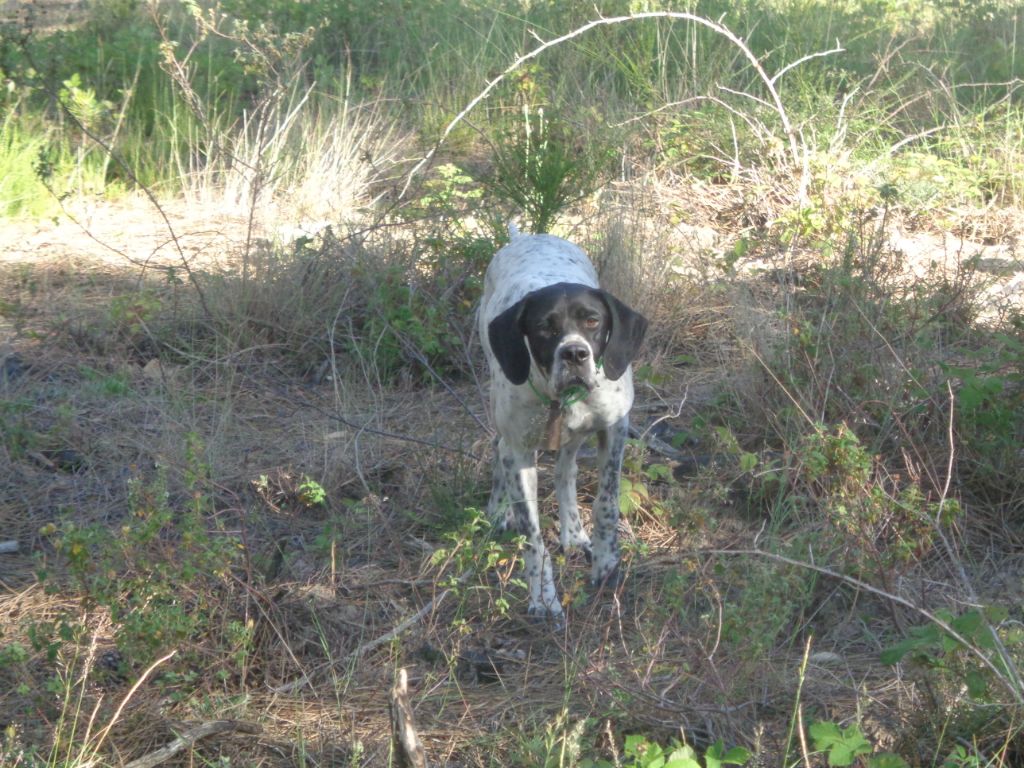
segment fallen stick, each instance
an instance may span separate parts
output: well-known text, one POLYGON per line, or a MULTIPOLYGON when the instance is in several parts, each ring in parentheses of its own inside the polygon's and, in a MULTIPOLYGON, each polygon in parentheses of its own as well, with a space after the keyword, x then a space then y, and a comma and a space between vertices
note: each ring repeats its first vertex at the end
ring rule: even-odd
POLYGON ((124 768, 151 768, 168 760, 184 749, 193 745, 196 741, 216 734, 233 731, 250 734, 257 734, 261 732, 261 727, 254 723, 230 720, 218 720, 204 723, 184 731, 171 743, 142 757, 125 764, 124 768))
POLYGON ((0 554, 16 553, 19 549, 19 542, 15 540, 9 540, 7 541, 0 541, 0 554))
POLYGON ((390 698, 392 733, 398 765, 408 768, 428 768, 424 748, 416 730, 412 708, 409 698, 407 673, 405 668, 399 668, 395 686, 391 689, 390 698))

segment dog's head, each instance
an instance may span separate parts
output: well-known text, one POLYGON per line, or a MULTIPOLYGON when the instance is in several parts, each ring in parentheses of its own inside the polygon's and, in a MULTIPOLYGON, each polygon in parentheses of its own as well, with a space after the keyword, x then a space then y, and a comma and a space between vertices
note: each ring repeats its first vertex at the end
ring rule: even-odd
POLYGON ((494 318, 488 326, 488 337, 492 351, 506 377, 515 385, 524 384, 529 376, 532 358, 555 394, 561 394, 571 387, 581 386, 591 391, 595 385, 597 369, 601 368, 607 378, 614 381, 620 378, 636 355, 647 328, 646 319, 607 292, 575 283, 557 283, 532 292, 494 318))

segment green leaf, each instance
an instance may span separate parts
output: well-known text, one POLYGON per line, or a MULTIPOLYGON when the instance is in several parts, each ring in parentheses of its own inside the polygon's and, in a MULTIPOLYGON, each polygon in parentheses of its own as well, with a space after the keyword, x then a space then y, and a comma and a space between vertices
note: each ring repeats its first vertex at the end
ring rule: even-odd
POLYGON ((750 751, 742 747, 732 747, 721 759, 721 763, 729 765, 744 765, 750 761, 752 757, 750 751))
POLYGON ((985 698, 988 692, 988 683, 983 674, 977 670, 968 670, 965 675, 965 680, 969 695, 976 699, 981 699, 985 698))
POLYGON ((1001 605, 985 606, 984 611, 989 622, 994 625, 998 625, 1007 620, 1009 613, 1009 609, 1005 606, 1001 605))
POLYGON ((814 723, 808 730, 817 750, 828 752, 828 766, 839 768, 851 765, 858 756, 870 753, 872 749, 871 745, 862 734, 858 725, 854 724, 845 729, 840 729, 836 724, 829 722, 814 723))
POLYGON ((954 619, 950 624, 956 631, 967 638, 971 638, 982 625, 982 616, 979 610, 971 610, 954 619))
POLYGON ((650 465, 644 472, 651 481, 666 480, 671 480, 672 476, 672 470, 667 464, 656 463, 650 465))
POLYGON ((627 757, 637 757, 642 753, 644 744, 646 746, 646 740, 644 736, 637 734, 627 734, 624 739, 624 751, 627 757))
POLYGON ((705 768, 721 768, 722 765, 744 765, 750 760, 751 756, 747 749, 740 747, 734 747, 725 752, 723 740, 718 740, 707 749, 704 756, 705 764, 705 768))
POLYGON ((678 760, 696 760, 697 756, 695 751, 690 745, 682 745, 672 751, 668 758, 670 762, 678 760))
POLYGON ((811 737, 816 749, 822 750, 827 749, 830 744, 841 737, 841 733, 839 727, 834 723, 826 721, 813 723, 808 729, 808 732, 811 737))
POLYGON ((749 452, 743 452, 740 457, 740 470, 745 473, 753 471, 757 465, 759 460, 756 454, 749 452))
POLYGON ((916 649, 920 646, 920 641, 913 638, 908 638, 893 646, 882 651, 880 655, 880 662, 887 665, 894 665, 900 662, 906 654, 916 649))
POLYGON ((880 753, 867 758, 867 764, 868 768, 909 768, 909 764, 900 756, 890 753, 880 753))
POLYGON ((666 763, 664 764, 664 768, 701 768, 699 762, 693 758, 680 758, 676 759, 671 759, 666 763))

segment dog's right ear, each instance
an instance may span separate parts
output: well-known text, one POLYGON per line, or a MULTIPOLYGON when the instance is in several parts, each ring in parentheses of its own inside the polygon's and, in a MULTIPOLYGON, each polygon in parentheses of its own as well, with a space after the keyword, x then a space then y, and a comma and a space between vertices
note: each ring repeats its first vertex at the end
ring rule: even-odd
POLYGON ((529 376, 531 361, 522 322, 525 298, 510 307, 494 318, 488 326, 488 337, 491 349, 505 376, 513 385, 520 385, 526 382, 529 376))

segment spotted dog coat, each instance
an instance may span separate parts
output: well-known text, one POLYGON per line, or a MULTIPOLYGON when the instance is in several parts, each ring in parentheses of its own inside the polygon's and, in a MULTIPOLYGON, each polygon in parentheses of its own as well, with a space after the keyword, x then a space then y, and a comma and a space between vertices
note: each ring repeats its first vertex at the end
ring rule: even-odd
POLYGON ((537 498, 536 452, 546 439, 557 450, 555 481, 560 520, 560 542, 563 549, 581 548, 592 564, 591 582, 599 586, 617 575, 618 558, 619 478, 634 392, 630 366, 646 330, 647 320, 599 287, 596 271, 582 249, 555 236, 519 234, 512 226, 510 243, 497 252, 487 271, 479 316, 480 334, 491 372, 491 405, 498 434, 488 513, 499 527, 511 526, 526 537, 525 561, 530 615, 560 621, 563 611, 554 583, 551 559, 541 537, 537 498), (590 434, 598 435, 599 486, 592 510, 592 540, 582 528, 576 497, 577 449, 590 434))

